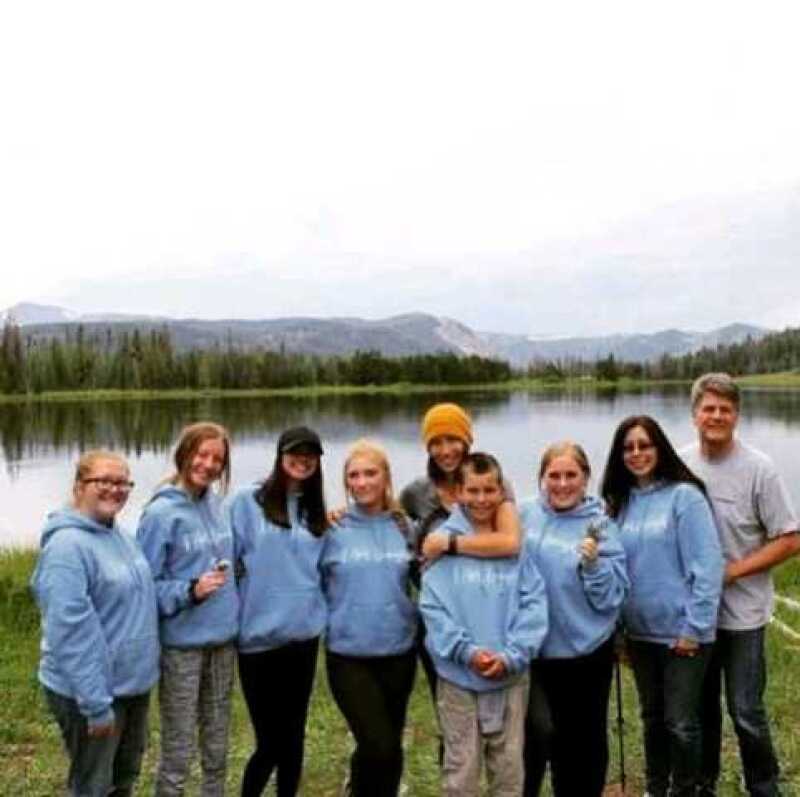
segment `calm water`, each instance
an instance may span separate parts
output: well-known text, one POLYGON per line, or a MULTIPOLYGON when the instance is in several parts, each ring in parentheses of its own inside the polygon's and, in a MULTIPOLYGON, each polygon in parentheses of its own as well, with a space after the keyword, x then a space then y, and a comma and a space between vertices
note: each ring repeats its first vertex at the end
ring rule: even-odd
MULTIPOLYGON (((51 403, 0 407, 0 545, 36 545, 44 514, 67 500, 74 462, 80 451, 97 446, 112 447, 127 454, 137 486, 122 517, 125 525, 134 526, 142 506, 169 468, 170 449, 183 424, 209 418, 228 426, 233 436, 233 485, 261 479, 273 462, 276 438, 286 426, 302 423, 315 427, 321 434, 326 452, 323 462, 329 504, 342 503, 341 470, 345 449, 355 438, 365 435, 381 440, 390 452, 396 487, 425 472, 425 455, 419 439, 419 418, 430 404, 453 396, 424 396, 332 397, 309 399, 226 399, 183 401, 51 403)), ((601 472, 615 423, 631 413, 647 412, 659 419, 676 445, 693 439, 686 389, 660 392, 540 394, 456 394, 455 399, 469 408, 475 420, 476 448, 497 454, 519 497, 535 491, 533 475, 541 451, 547 443, 570 436, 584 445, 597 473, 601 472)), ((800 391, 750 391, 746 393, 740 435, 775 458, 795 501, 800 506, 800 391)))

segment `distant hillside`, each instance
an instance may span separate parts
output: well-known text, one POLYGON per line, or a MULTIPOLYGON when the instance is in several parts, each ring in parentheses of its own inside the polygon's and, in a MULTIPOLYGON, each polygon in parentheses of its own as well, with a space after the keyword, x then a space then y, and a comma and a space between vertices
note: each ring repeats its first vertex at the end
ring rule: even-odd
MULTIPOLYGON (((188 319, 184 320, 80 320, 86 335, 106 334, 109 329, 116 335, 136 329, 146 334, 153 330, 168 328, 175 350, 205 349, 230 343, 244 350, 261 349, 323 355, 347 355, 359 350, 377 350, 387 356, 449 352, 462 355, 492 356, 489 347, 469 328, 455 321, 422 314, 410 314, 374 321, 351 318, 318 319, 310 318, 294 318, 263 320, 243 320, 239 319, 211 320, 188 319)), ((75 332, 76 322, 26 324, 23 335, 33 340, 42 340, 55 337, 63 340, 75 332)))
POLYGON ((348 355, 358 350, 376 350, 387 357, 448 352, 463 356, 474 355, 504 359, 517 367, 523 367, 532 361, 578 359, 593 361, 612 354, 619 361, 651 362, 666 354, 677 356, 720 344, 740 343, 750 337, 754 340, 762 338, 769 330, 745 324, 734 324, 704 333, 672 329, 650 334, 538 340, 519 335, 475 331, 455 320, 419 313, 408 314, 377 320, 350 318, 288 318, 261 320, 226 319, 222 320, 173 319, 115 314, 94 314, 81 316, 59 307, 29 304, 21 304, 4 311, 2 318, 10 316, 23 327, 23 336, 37 342, 54 337, 63 340, 74 333, 79 322, 88 336, 129 333, 136 329, 143 333, 168 328, 175 350, 206 349, 230 343, 243 350, 266 349, 296 353, 326 355, 348 355))
POLYGON ((8 308, 0 313, 0 323, 4 323, 7 319, 12 318, 14 322, 22 326, 28 326, 42 324, 71 323, 98 322, 151 321, 160 321, 167 320, 156 316, 147 316, 134 314, 106 313, 78 314, 58 306, 23 302, 8 308))
POLYGON ((514 366, 520 367, 537 360, 562 360, 578 358, 587 361, 594 361, 612 354, 618 361, 639 362, 651 362, 666 354, 677 356, 693 352, 705 347, 714 347, 720 344, 728 345, 745 341, 749 337, 756 341, 768 334, 770 330, 745 324, 733 324, 704 333, 671 329, 649 334, 536 340, 521 336, 482 333, 483 339, 495 355, 507 360, 514 366))

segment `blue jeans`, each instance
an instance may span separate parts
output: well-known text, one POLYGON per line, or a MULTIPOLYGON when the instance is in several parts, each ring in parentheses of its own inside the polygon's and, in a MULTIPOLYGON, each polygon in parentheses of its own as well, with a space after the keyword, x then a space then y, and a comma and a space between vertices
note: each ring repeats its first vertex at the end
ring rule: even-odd
POLYGON ((694 794, 701 775, 702 753, 702 730, 700 713, 704 679, 711 653, 711 645, 702 645, 694 657, 676 656, 667 645, 630 639, 628 648, 638 693, 644 732, 647 792, 654 797, 683 797, 694 794))
POLYGON ((752 797, 775 797, 780 794, 778 785, 779 766, 772 743, 767 715, 763 699, 767 679, 764 652, 764 627, 745 631, 718 630, 704 687, 703 737, 703 788, 707 794, 713 794, 720 771, 720 756, 722 717, 720 701, 722 674, 724 673, 726 703, 737 737, 746 787, 752 797))
POLYGON ((46 701, 59 726, 70 763, 68 778, 69 797, 130 797, 133 793, 133 787, 140 770, 147 739, 147 719, 149 694, 114 699, 112 706, 115 717, 113 734, 105 737, 88 737, 87 719, 81 714, 75 700, 62 696, 43 686, 46 701))

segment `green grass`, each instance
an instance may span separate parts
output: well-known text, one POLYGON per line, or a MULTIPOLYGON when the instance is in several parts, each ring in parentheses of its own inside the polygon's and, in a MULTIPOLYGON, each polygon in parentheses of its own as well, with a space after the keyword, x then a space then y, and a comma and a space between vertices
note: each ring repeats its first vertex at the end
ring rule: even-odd
POLYGON ((736 382, 743 386, 765 387, 786 388, 800 388, 800 372, 794 371, 793 371, 737 377, 736 382))
POLYGON ((116 390, 50 391, 37 394, 0 394, 0 403, 109 401, 132 400, 180 400, 206 398, 314 397, 323 396, 372 395, 404 395, 448 392, 452 393, 481 391, 494 392, 530 391, 539 392, 574 390, 606 390, 610 389, 627 390, 671 384, 689 384, 682 381, 646 381, 622 379, 615 382, 601 381, 592 378, 555 381, 539 379, 518 379, 494 383, 481 383, 454 385, 444 384, 420 384, 403 382, 386 385, 373 385, 357 386, 349 385, 226 390, 217 388, 160 390, 116 390))
MULTIPOLYGON (((0 551, 0 696, 0 769, 3 773, 2 794, 47 797, 58 793, 65 777, 66 765, 56 727, 45 710, 35 677, 39 638, 38 614, 26 587, 36 559, 34 551, 0 551)), ((800 706, 796 685, 800 644, 789 641, 772 629, 768 635, 769 686, 768 697, 776 743, 780 753, 787 795, 800 794, 800 706)), ((351 749, 344 722, 330 698, 321 660, 308 721, 303 793, 310 797, 337 797, 351 749)), ((434 720, 426 685, 420 671, 411 703, 406 732, 406 765, 404 777, 412 797, 432 797, 439 794, 434 720)), ((630 673, 623 668, 626 763, 631 793, 641 793, 643 765, 637 703, 630 673)), ((229 794, 236 794, 244 764, 252 748, 252 737, 244 705, 237 687, 234 700, 228 779, 229 794)), ((729 725, 724 736, 724 771, 719 795, 738 795, 739 768, 735 741, 729 725)), ((158 723, 155 697, 152 706, 150 743, 136 794, 151 794, 158 753, 158 723)), ((796 560, 782 567, 775 578, 780 592, 800 601, 800 561, 796 560)), ((618 740, 614 718, 616 710, 612 694, 610 736, 612 758, 609 773, 611 783, 618 779, 618 740)), ((783 619, 800 631, 800 613, 780 610, 783 619)), ((197 794, 197 767, 187 794, 197 794)), ((576 766, 581 754, 576 750, 576 766)))
MULTIPOLYGON (((460 385, 396 383, 388 385, 367 385, 363 386, 345 385, 323 385, 299 387, 227 390, 218 388, 150 390, 121 390, 117 389, 66 391, 49 391, 36 394, 0 394, 0 403, 109 401, 132 400, 179 400, 208 398, 312 397, 334 395, 403 395, 448 392, 473 392, 477 391, 498 392, 529 391, 535 392, 572 391, 636 390, 673 385, 690 385, 692 380, 643 380, 624 378, 614 381, 598 380, 592 377, 559 380, 543 379, 517 379, 495 383, 480 383, 460 385)), ((800 388, 800 372, 779 373, 736 377, 738 384, 748 387, 800 388)))

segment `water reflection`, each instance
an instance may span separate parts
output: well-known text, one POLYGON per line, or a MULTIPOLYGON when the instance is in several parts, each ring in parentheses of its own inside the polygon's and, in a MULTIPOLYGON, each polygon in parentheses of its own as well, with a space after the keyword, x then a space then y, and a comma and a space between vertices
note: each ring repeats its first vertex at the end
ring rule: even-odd
MULTIPOLYGON (((241 484, 263 476, 272 463, 277 435, 288 426, 302 423, 317 427, 325 444, 324 471, 330 503, 339 504, 343 499, 340 470, 347 444, 363 434, 381 439, 390 451, 396 484, 400 486, 424 471, 425 456, 419 438, 419 420, 431 403, 453 399, 470 409, 476 424, 476 447, 498 455, 519 496, 536 490, 533 476, 541 450, 552 441, 571 437, 583 444, 599 477, 614 426, 626 415, 645 412, 657 417, 677 446, 694 439, 686 386, 672 386, 659 390, 605 391, 491 392, 396 395, 391 394, 256 398, 200 398, 189 400, 118 401, 9 404, 0 408, 0 444, 4 468, 0 469, 0 544, 35 543, 44 512, 65 501, 74 461, 80 451, 99 446, 120 450, 130 459, 137 485, 126 518, 131 524, 169 466, 169 452, 182 426, 199 419, 213 419, 229 427, 234 441, 234 481, 241 484)), ((746 392, 740 428, 742 436, 774 457, 798 503, 800 498, 800 464, 796 455, 800 442, 800 391, 756 390, 746 392)))
MULTIPOLYGON (((367 433, 379 430, 386 417, 416 423, 426 407, 442 398, 432 394, 421 396, 380 395, 368 396, 323 396, 299 399, 286 397, 260 398, 202 398, 194 400, 167 400, 27 403, 5 405, 0 416, 0 444, 6 465, 12 470, 19 461, 55 453, 82 451, 96 446, 109 446, 138 457, 145 451, 159 452, 168 449, 183 426, 196 420, 213 418, 228 427, 234 437, 243 438, 269 436, 291 425, 309 423, 346 434, 367 433)), ((483 395, 479 403, 483 410, 508 401, 508 394, 483 395)), ((465 402, 472 397, 465 393, 465 402)))

